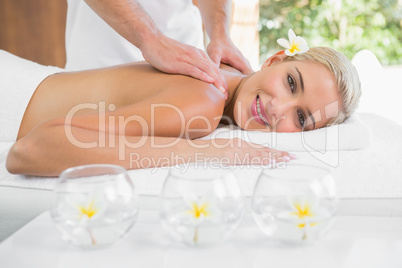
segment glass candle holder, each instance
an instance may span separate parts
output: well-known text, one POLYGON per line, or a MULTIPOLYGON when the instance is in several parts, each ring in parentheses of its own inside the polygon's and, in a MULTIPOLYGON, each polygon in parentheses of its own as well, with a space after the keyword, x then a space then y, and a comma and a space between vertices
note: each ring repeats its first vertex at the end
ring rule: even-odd
POLYGON ((228 238, 238 226, 243 217, 245 209, 245 201, 234 173, 229 169, 210 169, 203 167, 190 166, 182 170, 175 168, 171 169, 163 187, 160 198, 160 217, 162 224, 175 240, 189 246, 209 246, 222 242, 228 238))
POLYGON ((284 169, 264 169, 260 175, 254 189, 252 200, 252 207, 253 215, 257 223, 263 232, 271 239, 278 242, 297 245, 312 244, 316 241, 324 236, 330 229, 336 214, 337 200, 336 189, 334 180, 329 170, 320 167, 308 165, 287 165, 284 169))
POLYGON ((55 188, 55 198, 51 214, 53 220, 63 239, 73 244, 82 248, 93 248, 106 246, 113 243, 126 234, 135 223, 139 209, 137 196, 133 185, 125 169, 119 166, 118 165, 89 165, 70 168, 61 173, 55 188))

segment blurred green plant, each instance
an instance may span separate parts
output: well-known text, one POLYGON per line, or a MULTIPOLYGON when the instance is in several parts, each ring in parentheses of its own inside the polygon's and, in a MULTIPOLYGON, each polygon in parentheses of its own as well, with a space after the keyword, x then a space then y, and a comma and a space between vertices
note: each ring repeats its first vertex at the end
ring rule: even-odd
POLYGON ((260 19, 259 23, 260 39, 260 58, 261 62, 281 49, 275 40, 287 37, 288 28, 292 28, 296 34, 305 38, 310 46, 328 46, 343 52, 350 60, 359 50, 368 49, 372 51, 383 65, 402 64, 402 0, 356 0, 352 1, 344 0, 288 0, 284 1, 278 0, 260 0, 260 19))

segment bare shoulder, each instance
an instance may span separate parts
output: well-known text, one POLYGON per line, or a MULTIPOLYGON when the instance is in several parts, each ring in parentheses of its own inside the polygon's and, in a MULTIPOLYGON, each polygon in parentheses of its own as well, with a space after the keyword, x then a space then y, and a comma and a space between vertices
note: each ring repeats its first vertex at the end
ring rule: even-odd
MULTIPOLYGON (((178 127, 180 123, 180 128, 185 130, 187 138, 198 138, 210 134, 218 125, 223 114, 225 99, 223 94, 213 85, 187 76, 175 76, 158 95, 158 100, 155 99, 154 103, 158 103, 162 101, 162 105, 172 105, 170 110, 174 109, 176 116, 172 115, 169 118, 172 126, 178 127)), ((163 115, 169 115, 168 111, 163 115)), ((167 125, 166 129, 170 128, 167 125)))

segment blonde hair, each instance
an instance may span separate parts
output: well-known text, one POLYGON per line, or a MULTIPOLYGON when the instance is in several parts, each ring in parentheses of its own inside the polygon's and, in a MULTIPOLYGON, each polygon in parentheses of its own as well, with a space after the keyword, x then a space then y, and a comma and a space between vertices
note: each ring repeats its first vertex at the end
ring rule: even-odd
POLYGON ((326 66, 333 74, 336 80, 341 98, 341 110, 336 117, 327 124, 327 126, 338 124, 343 122, 352 115, 358 106, 359 99, 362 93, 359 77, 356 69, 348 58, 341 53, 333 49, 326 47, 312 47, 305 53, 287 57, 284 61, 301 60, 314 60, 326 66))

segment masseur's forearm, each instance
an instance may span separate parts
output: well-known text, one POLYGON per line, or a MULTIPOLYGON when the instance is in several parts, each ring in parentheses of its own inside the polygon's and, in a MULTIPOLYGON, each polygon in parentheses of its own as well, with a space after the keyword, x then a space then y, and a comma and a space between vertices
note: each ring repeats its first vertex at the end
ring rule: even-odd
POLYGON ((219 69, 219 64, 214 63, 206 54, 205 52, 192 46, 181 43, 164 35, 157 27, 150 16, 146 12, 136 0, 85 0, 90 7, 115 30, 122 36, 134 45, 140 49, 145 60, 162 72, 187 75, 208 83, 212 83, 215 87, 222 91, 223 94, 227 95, 226 81, 219 69))
POLYGON ((204 25, 209 36, 211 40, 217 38, 217 39, 222 38, 229 38, 229 31, 231 15, 232 1, 230 0, 199 0, 198 4, 203 20, 204 25))
POLYGON ((98 15, 123 37, 136 46, 141 49, 158 36, 159 31, 152 19, 136 0, 84 0, 98 15))
POLYGON ((229 26, 230 26, 232 2, 229 0, 199 0, 198 2, 199 6, 207 32, 210 38, 210 42, 207 48, 207 52, 212 61, 213 61, 217 64, 224 63, 230 65, 245 74, 251 74, 253 71, 248 61, 237 47, 235 46, 230 37, 229 26))

